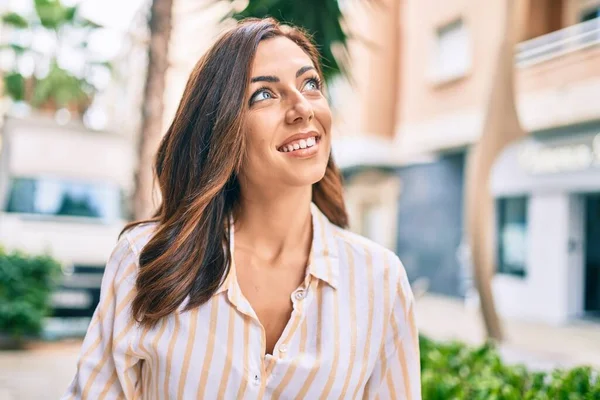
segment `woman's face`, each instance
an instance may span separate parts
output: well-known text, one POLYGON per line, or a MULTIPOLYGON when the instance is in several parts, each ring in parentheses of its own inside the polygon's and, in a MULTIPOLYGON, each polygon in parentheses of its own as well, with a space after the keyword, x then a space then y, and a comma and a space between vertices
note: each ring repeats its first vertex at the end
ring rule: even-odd
POLYGON ((240 175, 243 187, 247 184, 270 187, 293 186, 308 186, 321 180, 325 172, 331 148, 331 112, 326 99, 321 91, 321 83, 320 78, 310 58, 302 49, 289 39, 282 37, 278 37, 262 41, 259 45, 251 69, 251 82, 248 89, 248 109, 245 125, 247 149, 240 175))

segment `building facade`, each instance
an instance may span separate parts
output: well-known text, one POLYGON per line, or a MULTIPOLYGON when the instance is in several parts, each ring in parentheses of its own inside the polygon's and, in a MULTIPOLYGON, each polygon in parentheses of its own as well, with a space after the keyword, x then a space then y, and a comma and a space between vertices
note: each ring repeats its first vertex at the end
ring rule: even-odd
MULTIPOLYGON (((379 30, 388 29, 382 45, 370 49, 375 52, 385 52, 394 46, 396 71, 388 71, 373 65, 361 66, 362 77, 376 77, 378 84, 366 78, 369 88, 379 88, 382 82, 396 86, 396 96, 390 97, 396 105, 373 101, 375 95, 358 97, 364 118, 352 134, 338 135, 334 149, 344 170, 351 171, 347 178, 349 204, 365 202, 360 197, 370 198, 370 208, 353 207, 353 219, 363 221, 354 228, 393 247, 399 254, 412 278, 427 277, 432 292, 461 296, 468 295, 470 268, 465 251, 463 218, 465 161, 471 147, 481 134, 502 26, 503 1, 480 2, 461 0, 438 2, 431 0, 390 0, 386 18, 395 22, 381 24, 379 30), (362 179, 360 174, 379 174, 381 179, 396 179, 395 191, 381 189, 380 194, 354 195, 351 189, 362 179), (380 122, 394 120, 392 133, 380 122), (361 149, 370 154, 356 157, 361 149)), ((496 202, 496 240, 497 270, 492 284, 500 314, 558 323, 595 314, 599 311, 600 279, 598 272, 598 201, 600 170, 597 165, 600 127, 600 0, 531 0, 519 3, 518 13, 525 23, 515 53, 516 104, 522 125, 529 134, 527 139, 506 149, 495 162, 491 185, 496 202)))

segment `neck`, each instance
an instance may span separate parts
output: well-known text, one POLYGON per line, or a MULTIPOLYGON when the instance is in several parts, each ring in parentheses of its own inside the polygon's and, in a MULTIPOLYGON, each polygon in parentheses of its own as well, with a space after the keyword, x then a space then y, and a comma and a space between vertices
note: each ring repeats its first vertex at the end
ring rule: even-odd
POLYGON ((241 203, 235 223, 235 240, 236 246, 253 249, 256 254, 265 259, 275 260, 284 254, 293 254, 299 251, 308 254, 312 241, 312 220, 310 207, 312 198, 312 186, 281 190, 280 192, 260 190, 250 192, 242 190, 241 203))

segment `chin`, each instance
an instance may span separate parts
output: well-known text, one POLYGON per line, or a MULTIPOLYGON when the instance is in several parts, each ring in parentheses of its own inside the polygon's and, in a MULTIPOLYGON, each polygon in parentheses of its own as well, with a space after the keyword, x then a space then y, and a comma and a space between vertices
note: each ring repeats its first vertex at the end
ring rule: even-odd
POLYGON ((327 163, 319 163, 317 166, 317 164, 295 169, 292 173, 293 174, 287 182, 294 182, 294 186, 305 186, 312 185, 320 181, 324 177, 326 170, 327 163))

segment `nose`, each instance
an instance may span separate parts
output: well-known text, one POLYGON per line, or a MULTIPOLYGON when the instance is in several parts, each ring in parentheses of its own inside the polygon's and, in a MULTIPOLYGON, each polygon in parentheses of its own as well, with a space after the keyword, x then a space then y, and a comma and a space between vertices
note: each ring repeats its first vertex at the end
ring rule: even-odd
POLYGON ((299 92, 295 91, 289 96, 290 106, 286 113, 286 122, 290 124, 295 124, 301 122, 307 122, 311 121, 314 117, 314 111, 310 102, 299 92))

